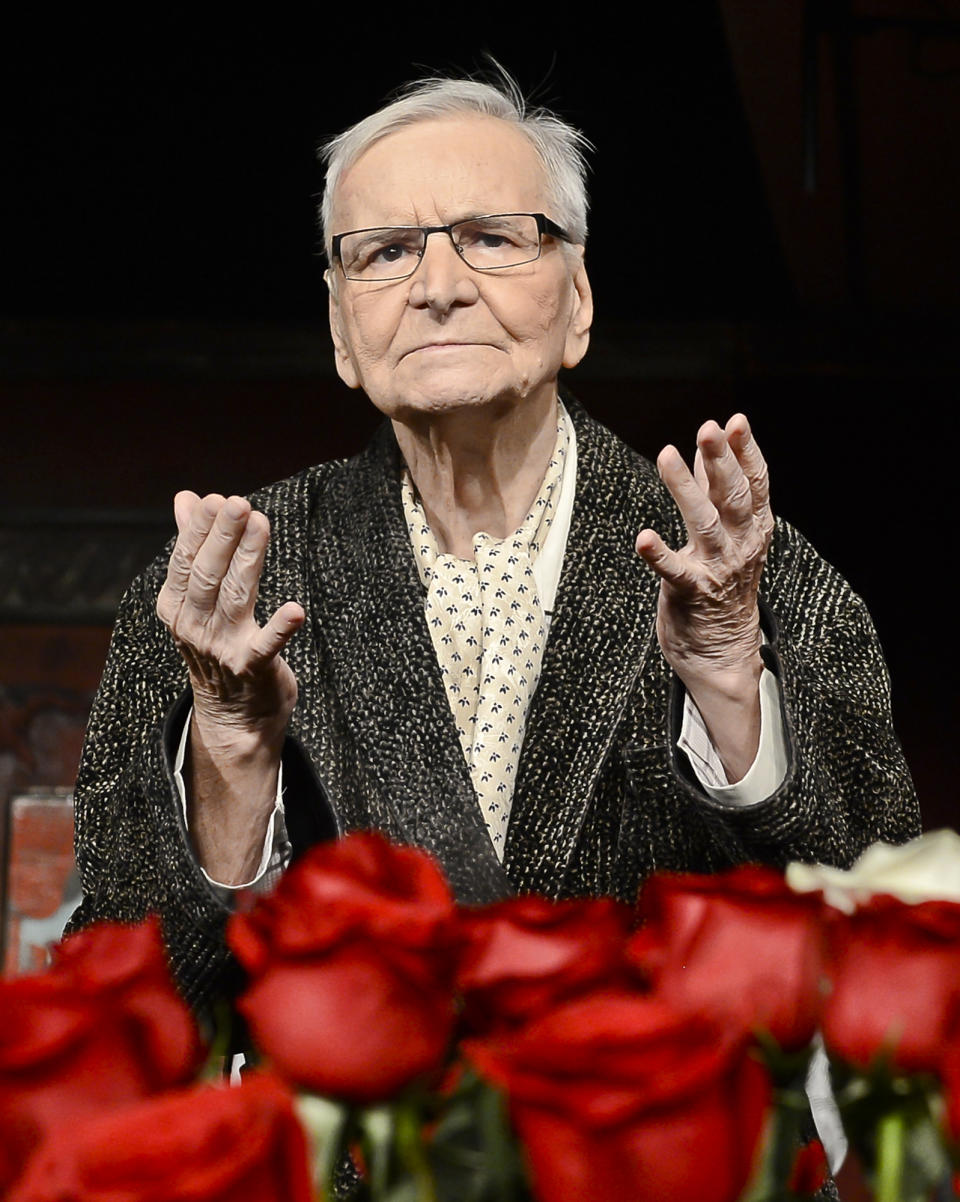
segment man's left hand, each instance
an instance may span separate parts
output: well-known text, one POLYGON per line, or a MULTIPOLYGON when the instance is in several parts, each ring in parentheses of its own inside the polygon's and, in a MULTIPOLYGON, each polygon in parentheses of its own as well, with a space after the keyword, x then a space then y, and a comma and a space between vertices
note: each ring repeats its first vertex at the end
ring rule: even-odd
POLYGON ((636 550, 661 578, 656 631, 665 657, 680 678, 703 717, 731 783, 744 775, 756 755, 760 728, 758 686, 763 667, 759 652, 761 640, 757 600, 759 582, 774 525, 769 499, 767 467, 744 415, 736 414, 723 428, 709 420, 698 432, 694 474, 690 472, 676 448, 668 445, 658 456, 657 469, 676 502, 686 526, 687 542, 679 551, 672 551, 652 529, 639 532, 636 550))

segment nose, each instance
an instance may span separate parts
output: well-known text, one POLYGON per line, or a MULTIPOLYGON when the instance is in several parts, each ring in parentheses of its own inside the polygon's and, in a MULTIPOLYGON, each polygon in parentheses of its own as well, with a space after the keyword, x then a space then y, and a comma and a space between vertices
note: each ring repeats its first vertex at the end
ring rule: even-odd
POLYGON ((474 304, 479 296, 474 271, 463 260, 449 235, 438 231, 435 235, 428 235, 420 263, 411 280, 409 303, 416 308, 429 308, 440 314, 444 314, 456 306, 474 304))

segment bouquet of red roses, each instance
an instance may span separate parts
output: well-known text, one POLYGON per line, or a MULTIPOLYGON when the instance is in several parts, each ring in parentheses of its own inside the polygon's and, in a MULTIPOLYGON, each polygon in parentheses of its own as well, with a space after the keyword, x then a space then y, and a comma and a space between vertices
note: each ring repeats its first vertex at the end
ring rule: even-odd
POLYGON ((338 1197, 358 1181, 376 1202, 606 1202, 733 1202, 811 1197, 828 1176, 823 1150, 809 1135, 801 1083, 819 1030, 832 1061, 847 1132, 877 1199, 911 1202, 948 1179, 960 1139, 960 904, 875 898, 846 914, 816 892, 796 892, 773 870, 749 866, 716 876, 662 875, 648 881, 634 910, 609 899, 559 901, 524 896, 481 907, 458 906, 432 858, 372 833, 314 848, 247 912, 232 916, 227 937, 248 978, 236 1006, 251 1036, 251 1064, 238 1085, 198 1080, 203 1053, 194 1021, 169 981, 157 921, 134 928, 103 925, 66 940, 47 973, 0 984, 0 1191, 13 1202, 273 1201, 338 1197))

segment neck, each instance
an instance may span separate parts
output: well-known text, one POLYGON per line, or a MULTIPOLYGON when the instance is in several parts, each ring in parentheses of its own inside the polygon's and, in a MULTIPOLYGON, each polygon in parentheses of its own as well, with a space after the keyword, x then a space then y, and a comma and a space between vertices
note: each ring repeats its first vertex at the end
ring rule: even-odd
POLYGON ((556 443, 557 399, 555 385, 541 395, 531 394, 519 404, 492 403, 447 413, 415 415, 411 421, 393 421, 397 440, 441 552, 464 558, 473 558, 473 536, 481 530, 502 539, 519 528, 534 502, 556 443))

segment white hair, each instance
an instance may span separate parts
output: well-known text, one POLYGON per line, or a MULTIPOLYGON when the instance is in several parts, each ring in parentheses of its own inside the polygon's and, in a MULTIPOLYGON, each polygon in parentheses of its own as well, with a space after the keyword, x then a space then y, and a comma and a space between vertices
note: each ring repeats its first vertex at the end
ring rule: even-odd
POLYGON ((466 113, 490 116, 509 122, 528 136, 543 165, 551 211, 548 215, 567 231, 574 243, 585 244, 587 229, 586 152, 593 147, 584 134, 544 107, 530 108, 514 80, 496 63, 500 86, 467 78, 427 78, 406 84, 397 98, 323 145, 318 152, 327 165, 320 217, 328 261, 331 255, 333 198, 341 176, 370 146, 397 130, 414 123, 466 113))

